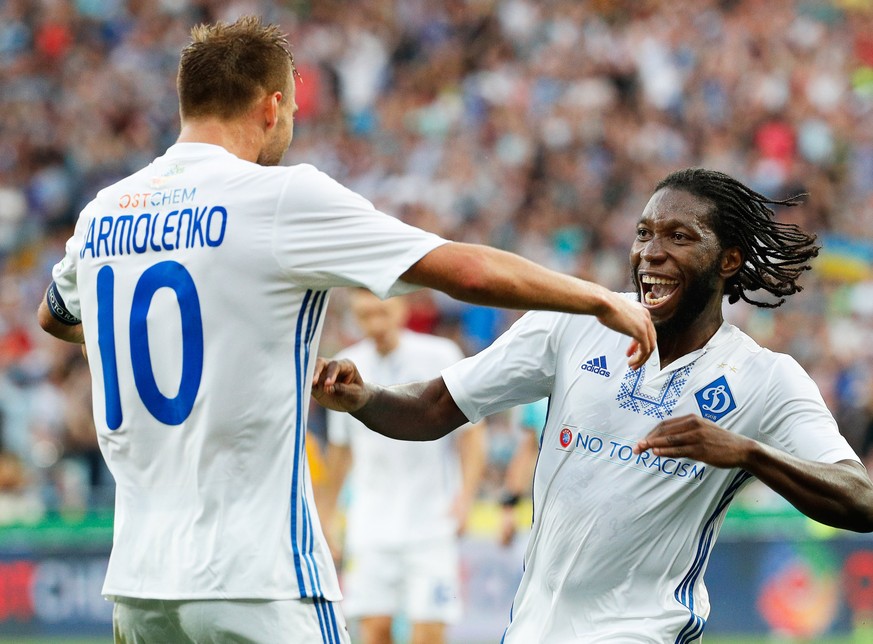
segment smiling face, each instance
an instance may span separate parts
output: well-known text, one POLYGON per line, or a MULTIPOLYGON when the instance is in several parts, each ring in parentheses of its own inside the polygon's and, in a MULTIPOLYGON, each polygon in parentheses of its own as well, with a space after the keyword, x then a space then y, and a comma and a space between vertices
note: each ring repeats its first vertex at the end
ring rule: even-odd
POLYGON ((637 226, 637 233, 630 255, 634 283, 643 306, 648 309, 660 339, 686 333, 694 326, 693 335, 711 336, 722 322, 721 305, 725 279, 736 272, 741 265, 741 253, 735 248, 724 250, 710 224, 714 206, 710 201, 683 190, 667 187, 655 193, 645 208, 637 226))

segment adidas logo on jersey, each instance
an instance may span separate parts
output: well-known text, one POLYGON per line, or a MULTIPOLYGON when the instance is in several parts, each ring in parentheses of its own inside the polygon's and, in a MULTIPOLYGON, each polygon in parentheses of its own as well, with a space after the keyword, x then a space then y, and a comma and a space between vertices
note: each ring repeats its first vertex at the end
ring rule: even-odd
POLYGON ((607 365, 606 356, 600 356, 600 357, 589 360, 581 365, 581 369, 606 377, 610 377, 611 375, 610 371, 608 371, 607 365))

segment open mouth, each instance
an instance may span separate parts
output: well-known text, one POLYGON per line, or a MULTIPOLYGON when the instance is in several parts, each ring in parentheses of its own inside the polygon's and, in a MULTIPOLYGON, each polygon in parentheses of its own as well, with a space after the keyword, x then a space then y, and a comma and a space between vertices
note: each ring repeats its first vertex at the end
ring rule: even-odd
POLYGON ((641 275, 640 280, 643 300, 646 305, 651 306, 656 306, 667 300, 675 291, 679 284, 678 280, 668 278, 649 275, 641 275))

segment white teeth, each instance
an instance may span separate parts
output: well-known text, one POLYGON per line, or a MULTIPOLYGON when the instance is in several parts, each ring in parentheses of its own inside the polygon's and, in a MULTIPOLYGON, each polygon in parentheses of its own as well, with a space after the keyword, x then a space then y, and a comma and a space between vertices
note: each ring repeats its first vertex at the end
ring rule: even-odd
POLYGON ((648 284, 658 284, 671 285, 678 284, 678 281, 672 279, 657 277, 649 275, 641 275, 641 282, 648 284))
POLYGON ((657 305, 669 298, 669 294, 661 297, 654 297, 651 292, 646 292, 644 295, 645 303, 651 305, 657 305))
POLYGON ((644 301, 647 305, 656 306, 665 301, 671 296, 679 282, 675 279, 644 274, 640 276, 640 282, 647 285, 652 290, 646 289, 643 295, 644 301), (656 296, 655 292, 661 292, 662 296, 656 296), (660 286, 669 288, 656 288, 660 286), (665 289, 668 292, 664 293, 665 289))

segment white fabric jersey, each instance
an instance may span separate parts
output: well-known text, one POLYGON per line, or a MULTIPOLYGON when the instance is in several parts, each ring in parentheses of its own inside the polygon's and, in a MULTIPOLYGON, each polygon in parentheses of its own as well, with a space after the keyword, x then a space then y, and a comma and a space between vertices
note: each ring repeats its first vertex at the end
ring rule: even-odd
POLYGON ((110 595, 163 599, 321 597, 340 600, 334 567, 321 532, 312 497, 304 444, 311 378, 330 286, 360 285, 384 296, 408 289, 397 277, 445 240, 406 225, 374 209, 369 202, 310 166, 260 167, 211 144, 179 143, 143 170, 100 192, 81 214, 63 260, 55 267, 48 301, 58 319, 81 317, 93 380, 95 417, 100 447, 117 484, 114 543, 103 593, 110 595))
POLYGON ((529 312, 487 350, 442 372, 452 397, 471 421, 514 405, 549 395, 551 400, 534 481, 534 521, 525 560, 525 571, 515 598, 504 643, 529 644, 540 642, 692 642, 700 638, 711 607, 702 577, 728 505, 751 475, 736 469, 719 469, 688 459, 660 458, 648 452, 634 456, 631 448, 662 419, 693 413, 711 419, 722 427, 812 461, 831 462, 857 458, 840 433, 815 384, 792 358, 763 349, 738 329, 725 323, 705 347, 661 369, 657 351, 638 372, 627 368, 627 338, 604 327, 591 317, 529 312))
MULTIPOLYGON (((353 550, 365 547, 395 547, 454 535, 458 524, 450 512, 460 489, 461 478, 459 456, 454 436, 450 434, 436 441, 416 442, 394 440, 372 431, 349 414, 328 411, 327 422, 329 442, 350 447, 353 457, 349 477, 351 497, 347 512, 346 543, 353 550)), ((387 356, 380 355, 373 341, 368 339, 351 346, 338 354, 337 358, 347 358, 353 361, 366 381, 386 385, 434 379, 440 370, 461 360, 464 354, 455 343, 444 338, 403 330, 398 346, 387 356)))

